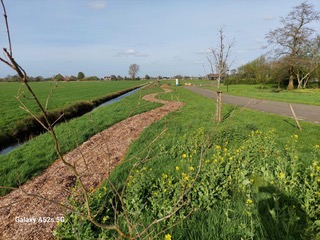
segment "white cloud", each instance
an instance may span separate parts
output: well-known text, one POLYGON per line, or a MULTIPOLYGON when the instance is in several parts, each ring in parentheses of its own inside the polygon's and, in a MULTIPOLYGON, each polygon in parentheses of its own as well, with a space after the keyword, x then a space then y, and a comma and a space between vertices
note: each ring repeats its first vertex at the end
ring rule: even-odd
POLYGON ((142 53, 134 49, 128 49, 126 50, 122 50, 118 51, 115 55, 115 57, 127 57, 131 56, 136 57, 147 57, 148 55, 149 54, 142 53))
POLYGON ((105 2, 107 1, 99 0, 97 1, 91 1, 88 3, 89 7, 93 8, 94 9, 103 9, 105 8, 107 3, 105 2))
POLYGON ((276 19, 277 18, 271 15, 268 15, 263 18, 265 21, 272 21, 276 19))

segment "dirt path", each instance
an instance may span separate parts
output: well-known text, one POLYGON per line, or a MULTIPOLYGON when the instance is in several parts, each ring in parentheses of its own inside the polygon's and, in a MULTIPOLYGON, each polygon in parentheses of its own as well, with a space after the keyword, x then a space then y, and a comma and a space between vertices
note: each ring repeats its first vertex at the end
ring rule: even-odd
MULTIPOLYGON (((278 102, 269 100, 265 100, 249 98, 224 94, 223 95, 223 103, 231 104, 252 109, 259 111, 267 112, 276 114, 284 116, 293 117, 293 115, 290 109, 289 103, 283 102, 278 102)), ((301 120, 311 122, 316 124, 320 124, 320 106, 291 103, 292 106, 298 119, 301 120)), ((203 96, 210 98, 216 98, 216 92, 214 91, 194 86, 184 87, 203 96)))
MULTIPOLYGON (((155 98, 155 94, 151 94, 142 98, 149 101, 163 103, 164 105, 153 110, 126 119, 92 137, 76 149, 65 155, 66 159, 75 163, 79 172, 83 172, 82 178, 87 188, 94 188, 105 179, 108 177, 108 173, 122 160, 130 144, 139 137, 143 130, 169 113, 175 111, 180 108, 183 104, 182 102, 171 102, 159 100, 155 98)), ((63 209, 56 205, 47 201, 37 198, 28 197, 19 190, 15 190, 7 195, 0 198, 0 240, 25 239, 53 239, 52 231, 54 230, 57 224, 57 217, 63 216, 63 209), (43 218, 52 222, 40 223, 38 218, 43 218)), ((57 160, 39 176, 20 187, 26 192, 37 194, 57 202, 64 202, 70 194, 71 187, 74 185, 75 178, 67 168, 63 164, 61 160, 57 160)), ((167 88, 163 89, 167 92, 171 91, 167 88)))

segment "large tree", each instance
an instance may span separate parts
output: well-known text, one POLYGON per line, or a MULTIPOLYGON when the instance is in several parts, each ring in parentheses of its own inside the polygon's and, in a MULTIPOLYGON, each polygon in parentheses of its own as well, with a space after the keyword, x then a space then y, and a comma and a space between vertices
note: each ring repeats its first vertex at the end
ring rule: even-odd
POLYGON ((83 72, 79 72, 77 76, 78 79, 81 80, 85 78, 85 74, 83 72))
POLYGON ((138 64, 132 64, 129 66, 129 70, 128 73, 131 78, 134 79, 136 78, 138 71, 139 73, 140 67, 138 64))
POLYGON ((299 5, 294 7, 290 13, 284 18, 281 18, 282 27, 276 28, 275 30, 271 30, 266 36, 269 43, 277 46, 275 52, 277 57, 285 57, 290 75, 289 80, 288 89, 294 89, 294 79, 297 78, 297 74, 301 73, 299 63, 302 56, 306 56, 305 51, 311 46, 314 39, 314 29, 310 28, 310 23, 320 20, 320 13, 314 9, 314 5, 304 2, 299 5))

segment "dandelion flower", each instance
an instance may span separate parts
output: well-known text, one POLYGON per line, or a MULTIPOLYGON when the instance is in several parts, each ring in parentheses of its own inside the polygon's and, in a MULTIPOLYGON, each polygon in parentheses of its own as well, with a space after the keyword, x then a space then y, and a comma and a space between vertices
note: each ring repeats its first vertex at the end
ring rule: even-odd
POLYGON ((190 171, 194 171, 194 169, 191 165, 189 168, 190 171))
POLYGON ((175 167, 176 171, 179 171, 179 167, 177 166, 175 167))
POLYGON ((185 154, 182 154, 182 158, 185 158, 183 159, 187 158, 187 154, 183 153, 185 154))

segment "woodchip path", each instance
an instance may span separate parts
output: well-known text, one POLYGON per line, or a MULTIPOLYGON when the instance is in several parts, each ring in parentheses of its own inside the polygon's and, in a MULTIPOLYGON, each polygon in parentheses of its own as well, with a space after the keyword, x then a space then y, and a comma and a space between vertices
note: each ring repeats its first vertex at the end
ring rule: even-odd
MULTIPOLYGON (((64 165, 61 160, 58 159, 51 165, 39 176, 29 181, 18 189, 13 191, 5 196, 0 198, 0 240, 27 239, 53 239, 52 231, 56 228, 57 223, 55 218, 63 216, 64 210, 56 204, 47 201, 37 197, 28 197, 20 190, 22 189, 28 193, 40 195, 56 202, 64 202, 70 194, 71 188, 75 181, 75 177, 64 165), (37 219, 40 217, 54 218, 54 222, 40 223, 39 221, 26 223, 26 219, 37 219)), ((164 105, 153 110, 130 117, 97 134, 77 148, 65 155, 65 159, 76 164, 77 170, 82 173, 82 179, 87 189, 94 188, 98 186, 103 180, 107 178, 110 172, 123 158, 130 144, 139 137, 143 130, 169 113, 177 110, 184 104, 181 102, 172 102, 160 100, 155 98, 156 94, 143 96, 143 99, 154 102, 158 102, 164 105)), ((167 93, 171 89, 163 87, 167 93)))

